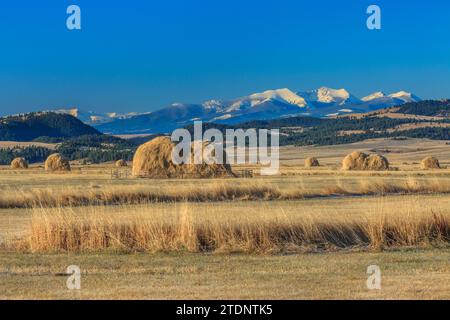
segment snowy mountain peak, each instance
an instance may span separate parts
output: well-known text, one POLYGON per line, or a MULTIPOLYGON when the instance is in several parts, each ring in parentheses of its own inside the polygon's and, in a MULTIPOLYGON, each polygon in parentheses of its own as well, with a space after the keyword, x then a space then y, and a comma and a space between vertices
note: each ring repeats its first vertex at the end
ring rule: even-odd
POLYGON ((371 101, 375 99, 378 99, 386 97, 386 94, 384 92, 380 91, 373 93, 361 99, 362 101, 366 102, 371 101))
POLYGON ((119 114, 115 112, 103 113, 96 112, 92 111, 84 111, 77 108, 72 108, 66 109, 59 108, 55 109, 49 110, 48 111, 57 113, 62 114, 68 114, 79 119, 81 121, 87 124, 92 125, 100 124, 110 122, 116 119, 124 119, 132 117, 138 114, 137 113, 119 114))
POLYGON ((339 102, 338 101, 338 100, 345 101, 349 99, 350 98, 350 94, 347 90, 343 89, 334 89, 326 87, 322 87, 318 89, 317 93, 318 101, 325 103, 339 102))
POLYGON ((281 89, 264 91, 263 93, 258 93, 250 95, 250 99, 256 102, 266 101, 271 100, 275 100, 287 103, 301 107, 305 107, 306 103, 305 99, 299 96, 287 88, 281 89))
POLYGON ((410 96, 412 95, 411 93, 404 91, 400 91, 395 93, 389 95, 389 96, 394 97, 410 96))
POLYGON ((203 103, 202 106, 207 109, 217 109, 222 107, 222 102, 218 100, 208 100, 203 103))
POLYGON ((78 108, 71 108, 69 109, 61 109, 47 110, 49 111, 61 114, 68 114, 73 116, 74 117, 78 118, 80 112, 78 108))
POLYGON ((421 100, 420 98, 409 92, 404 91, 400 91, 389 95, 389 97, 401 100, 406 103, 409 102, 416 102, 421 100))
POLYGON ((336 89, 325 87, 318 88, 320 89, 299 93, 299 95, 305 98, 309 102, 313 103, 329 104, 333 104, 341 106, 345 104, 358 104, 362 102, 357 98, 351 94, 345 89, 336 89))
POLYGON ((267 102, 271 102, 276 101, 286 104, 290 105, 294 105, 302 108, 307 106, 306 100, 295 93, 288 89, 284 88, 284 89, 269 90, 261 93, 256 93, 249 96, 245 97, 232 101, 227 110, 228 112, 233 111, 249 108, 255 107, 267 102))

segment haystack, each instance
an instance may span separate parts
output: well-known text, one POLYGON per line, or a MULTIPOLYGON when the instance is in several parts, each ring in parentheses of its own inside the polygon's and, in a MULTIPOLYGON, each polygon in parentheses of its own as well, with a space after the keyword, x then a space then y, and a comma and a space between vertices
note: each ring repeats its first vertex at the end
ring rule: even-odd
POLYGON ((372 170, 376 171, 387 170, 389 169, 389 164, 388 160, 384 157, 380 155, 376 154, 372 154, 367 157, 366 164, 365 163, 366 170, 372 170))
POLYGON ((16 158, 11 162, 11 169, 27 169, 28 167, 28 163, 24 158, 20 157, 16 158))
POLYGON ((375 154, 368 155, 364 153, 360 152, 353 152, 345 157, 342 164, 342 169, 345 170, 389 170, 389 163, 387 159, 381 155, 375 154))
MULTIPOLYGON (((233 176, 232 167, 225 162, 226 156, 224 151, 224 158, 221 163, 217 163, 207 164, 203 162, 200 164, 194 164, 194 154, 193 150, 195 142, 191 146, 191 164, 174 164, 172 160, 172 151, 175 145, 169 137, 158 137, 140 146, 137 150, 134 156, 132 170, 132 175, 136 177, 163 178, 207 178, 233 176)), ((208 143, 203 143, 203 149, 210 144, 208 143)), ((216 160, 214 154, 211 154, 212 158, 216 160)))
POLYGON ((421 169, 425 170, 428 169, 441 169, 440 164, 438 159, 434 157, 430 156, 428 156, 421 161, 421 169))
POLYGON ((316 167, 320 166, 318 159, 314 157, 309 157, 305 159, 305 167, 307 168, 316 167))
POLYGON ((352 152, 352 153, 348 155, 343 159, 342 168, 344 170, 364 170, 367 157, 367 155, 361 152, 352 152))
POLYGON ((127 167, 128 165, 126 161, 122 159, 119 160, 115 162, 115 166, 119 168, 120 167, 127 167))
POLYGON ((71 169, 70 165, 68 160, 64 159, 59 153, 55 153, 55 154, 50 155, 45 162, 44 166, 46 171, 50 171, 54 172, 59 171, 61 172, 66 171, 70 171, 71 169))

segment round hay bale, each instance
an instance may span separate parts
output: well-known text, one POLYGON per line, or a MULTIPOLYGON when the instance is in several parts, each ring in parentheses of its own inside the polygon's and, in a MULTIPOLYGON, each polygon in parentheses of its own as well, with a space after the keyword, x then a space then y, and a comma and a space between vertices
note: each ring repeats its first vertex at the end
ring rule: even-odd
MULTIPOLYGON (((192 143, 191 148, 191 164, 174 164, 172 160, 172 151, 175 145, 169 137, 157 137, 139 147, 134 155, 132 169, 132 175, 136 177, 159 178, 208 178, 217 177, 234 176, 231 169, 231 166, 222 161, 224 163, 214 163, 210 164, 204 163, 202 159, 199 164, 194 164, 194 146, 196 142, 192 143)), ((210 143, 203 143, 202 148, 204 149, 210 143)), ((214 152, 207 156, 215 157, 214 152)), ((226 159, 225 151, 224 153, 224 159, 226 159)))
POLYGON ((389 163, 387 159, 381 155, 375 154, 368 155, 364 153, 360 152, 353 152, 346 156, 343 161, 342 166, 343 170, 388 170, 389 168, 389 163))
POLYGON ((115 166, 119 168, 120 167, 127 167, 128 165, 126 161, 122 159, 119 160, 115 162, 115 166))
POLYGON ((440 169, 441 167, 438 159, 434 157, 430 156, 428 156, 421 161, 421 169, 425 170, 430 169, 440 169))
POLYGON ((28 167, 28 163, 24 158, 20 157, 16 158, 11 162, 11 169, 27 169, 28 167))
POLYGON ((365 164, 367 157, 367 155, 361 152, 357 152, 355 151, 348 155, 343 159, 342 165, 342 169, 345 170, 365 170, 365 164))
POLYGON ((71 171, 71 169, 69 161, 63 158, 59 153, 55 153, 55 154, 50 155, 45 162, 44 166, 45 170, 45 171, 58 172, 71 171))
POLYGON ((319 167, 320 165, 318 159, 314 157, 309 157, 305 159, 305 167, 308 168, 315 167, 319 167))

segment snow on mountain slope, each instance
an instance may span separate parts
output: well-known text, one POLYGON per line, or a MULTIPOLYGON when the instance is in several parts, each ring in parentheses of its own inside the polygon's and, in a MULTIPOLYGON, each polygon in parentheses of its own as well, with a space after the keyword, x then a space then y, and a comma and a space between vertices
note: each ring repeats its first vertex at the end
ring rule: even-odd
POLYGON ((389 97, 401 100, 405 103, 412 102, 416 102, 421 101, 421 99, 413 94, 405 91, 400 91, 396 93, 394 93, 389 95, 389 97))
POLYGON ((342 106, 346 104, 357 104, 361 103, 361 100, 351 94, 345 89, 334 89, 326 87, 322 87, 316 90, 299 93, 299 95, 305 98, 307 102, 318 104, 328 104, 326 105, 332 104, 342 106))
POLYGON ((362 98, 361 100, 365 102, 371 101, 375 99, 378 99, 386 97, 386 94, 383 92, 380 91, 373 93, 367 96, 362 98))
POLYGON ((262 93, 254 94, 250 95, 250 99, 256 102, 264 102, 270 100, 277 100, 277 101, 293 105, 296 105, 300 107, 305 107, 307 103, 306 103, 305 99, 299 96, 290 90, 285 88, 284 89, 272 90, 266 91, 262 93))
POLYGON ((124 119, 136 116, 138 113, 119 114, 114 112, 108 113, 101 113, 90 111, 83 111, 76 108, 72 108, 68 109, 61 109, 49 110, 49 111, 62 114, 68 114, 73 116, 85 123, 91 125, 107 123, 115 120, 116 119, 124 119))
POLYGON ((100 131, 117 134, 132 133, 169 133, 175 129, 192 124, 193 120, 201 120, 205 122, 215 122, 229 124, 234 124, 246 121, 271 119, 294 116, 302 116, 323 117, 354 113, 364 113, 384 108, 403 104, 412 101, 421 101, 418 97, 410 93, 403 91, 387 95, 382 92, 376 92, 361 99, 358 98, 345 89, 334 89, 325 87, 314 90, 295 93, 288 89, 269 90, 232 100, 225 101, 221 100, 209 100, 199 104, 189 104, 177 103, 151 113, 129 117, 125 115, 106 115, 111 120, 93 123, 100 131))
POLYGON ((267 102, 272 101, 276 101, 287 104, 297 106, 303 108, 307 106, 306 100, 288 89, 284 88, 285 89, 270 90, 260 93, 253 94, 249 96, 238 99, 232 102, 230 106, 226 109, 227 113, 245 108, 254 107, 267 102))
POLYGON ((370 95, 361 99, 364 101, 365 109, 372 111, 377 109, 395 106, 403 104, 409 102, 417 102, 422 100, 411 93, 402 91, 388 95, 381 92, 377 92, 370 95))
POLYGON ((222 101, 218 100, 207 100, 209 101, 205 101, 202 105, 207 109, 220 109, 224 106, 223 105, 222 101))

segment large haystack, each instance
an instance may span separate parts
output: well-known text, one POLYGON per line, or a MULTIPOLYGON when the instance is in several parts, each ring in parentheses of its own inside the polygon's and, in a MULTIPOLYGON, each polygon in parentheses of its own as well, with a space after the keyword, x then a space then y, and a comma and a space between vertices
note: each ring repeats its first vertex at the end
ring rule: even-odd
POLYGON ((353 152, 345 157, 342 164, 342 169, 345 170, 389 170, 389 163, 387 159, 381 155, 375 154, 368 155, 364 153, 360 152, 353 152))
POLYGON ((305 159, 305 167, 308 168, 315 167, 319 167, 320 165, 318 159, 314 157, 310 157, 305 159))
POLYGON ((438 159, 434 157, 430 156, 428 156, 421 161, 421 169, 425 170, 428 169, 441 169, 440 164, 438 159))
POLYGON ((115 166, 119 168, 122 167, 127 167, 128 165, 126 161, 122 159, 119 160, 115 162, 115 166))
MULTIPOLYGON (((194 151, 193 153, 194 142, 191 148, 191 160, 192 164, 182 164, 178 165, 173 163, 172 158, 172 151, 175 145, 169 137, 158 137, 140 146, 137 150, 134 156, 132 170, 132 175, 136 177, 161 178, 205 178, 233 176, 230 165, 217 163, 209 164, 204 163, 200 164, 193 164, 194 151)), ((203 148, 209 144, 204 142, 203 148)), ((227 159, 225 154, 224 159, 227 159)))
POLYGON ((364 170, 367 157, 367 155, 361 152, 352 152, 352 153, 348 155, 343 159, 342 168, 344 170, 364 170))
POLYGON ((24 158, 20 157, 16 158, 11 162, 11 169, 27 169, 28 167, 28 163, 24 158))
POLYGON ((71 168, 68 160, 64 159, 59 153, 55 153, 55 154, 50 155, 45 162, 44 166, 46 171, 57 172, 71 171, 71 168))

